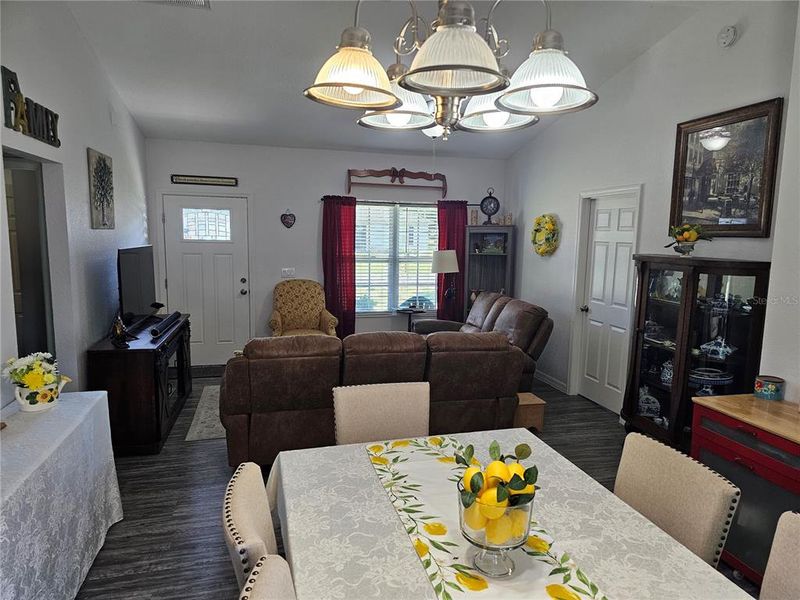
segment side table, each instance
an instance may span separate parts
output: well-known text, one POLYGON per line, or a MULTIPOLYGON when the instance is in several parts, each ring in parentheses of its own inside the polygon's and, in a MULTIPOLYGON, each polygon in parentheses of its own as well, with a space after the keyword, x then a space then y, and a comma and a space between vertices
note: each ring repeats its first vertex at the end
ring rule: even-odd
POLYGON ((405 309, 397 309, 395 312, 398 314, 404 314, 408 315, 408 320, 407 331, 410 332, 412 331, 412 319, 413 315, 420 314, 427 312, 423 309, 411 308, 405 309))

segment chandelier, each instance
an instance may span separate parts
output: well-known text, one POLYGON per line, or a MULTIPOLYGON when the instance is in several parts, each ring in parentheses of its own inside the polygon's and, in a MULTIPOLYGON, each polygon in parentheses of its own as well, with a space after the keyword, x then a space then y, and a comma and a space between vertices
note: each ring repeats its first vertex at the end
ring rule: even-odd
POLYGON ((357 0, 353 26, 345 29, 336 53, 323 64, 313 84, 303 92, 308 98, 330 106, 366 111, 356 121, 358 125, 378 130, 393 131, 421 130, 427 137, 447 139, 454 130, 480 133, 518 130, 535 124, 541 115, 556 115, 585 109, 597 102, 597 95, 587 88, 582 73, 564 50, 563 36, 551 27, 550 7, 547 0, 540 0, 546 6, 546 28, 534 36, 532 49, 528 57, 512 76, 498 62, 509 54, 509 43, 499 35, 493 23, 493 13, 502 0, 495 0, 487 16, 476 23, 473 7, 464 0, 440 0, 437 18, 429 24, 419 14, 414 0, 409 0, 411 15, 400 28, 393 45, 397 61, 385 70, 371 53, 371 35, 358 24, 362 0, 357 0), (414 55, 409 68, 402 64, 402 57, 414 55))

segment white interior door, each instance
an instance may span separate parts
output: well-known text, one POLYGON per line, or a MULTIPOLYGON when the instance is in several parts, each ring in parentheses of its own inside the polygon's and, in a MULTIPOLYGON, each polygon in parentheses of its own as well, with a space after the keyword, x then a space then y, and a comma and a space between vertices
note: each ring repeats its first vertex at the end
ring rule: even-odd
POLYGON ((578 393, 619 414, 623 401, 627 374, 634 282, 634 264, 632 258, 634 251, 638 218, 638 189, 590 200, 589 241, 587 247, 584 303, 578 308, 583 319, 578 393))
POLYGON ((198 365, 225 364, 235 351, 243 348, 250 336, 250 308, 248 256, 247 199, 235 197, 177 195, 163 195, 168 310, 190 313, 192 363, 198 365))

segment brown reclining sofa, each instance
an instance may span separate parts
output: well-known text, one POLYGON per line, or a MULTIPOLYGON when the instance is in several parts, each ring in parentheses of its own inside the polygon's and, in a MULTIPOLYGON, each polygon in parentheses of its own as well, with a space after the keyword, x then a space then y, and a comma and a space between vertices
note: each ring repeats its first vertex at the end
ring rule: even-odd
POLYGON ((223 378, 220 396, 220 417, 226 431, 229 465, 234 466, 250 460, 262 465, 272 464, 279 451, 335 444, 332 388, 337 386, 414 381, 429 381, 431 395, 430 434, 441 434, 512 427, 518 400, 516 395, 525 360, 524 353, 509 343, 507 337, 498 333, 441 332, 424 337, 415 333, 397 332, 354 333, 343 340, 326 336, 295 336, 252 339, 245 347, 243 354, 228 361, 223 378))
POLYGON ((441 320, 419 320, 414 323, 414 331, 424 335, 442 331, 457 331, 473 333, 482 332, 499 332, 504 334, 512 344, 525 352, 525 363, 519 391, 531 391, 537 362, 553 330, 553 321, 543 307, 496 293, 482 292, 477 297, 468 315, 465 323, 441 320))

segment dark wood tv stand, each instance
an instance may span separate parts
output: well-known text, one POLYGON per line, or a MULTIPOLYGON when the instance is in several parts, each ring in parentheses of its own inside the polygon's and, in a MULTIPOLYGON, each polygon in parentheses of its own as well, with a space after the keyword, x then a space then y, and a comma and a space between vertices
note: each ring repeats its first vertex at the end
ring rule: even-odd
POLYGON ((160 320, 156 317, 148 318, 136 326, 132 333, 139 337, 129 341, 129 348, 116 348, 107 337, 91 347, 87 355, 88 387, 92 390, 107 390, 113 447, 116 455, 155 454, 160 451, 192 388, 191 371, 189 314, 184 314, 170 329, 157 339, 151 339, 149 330, 160 320))

